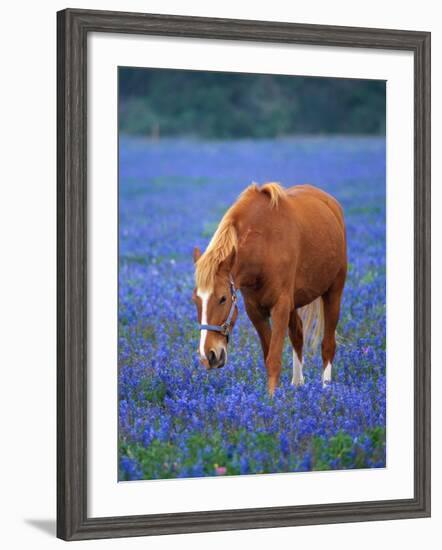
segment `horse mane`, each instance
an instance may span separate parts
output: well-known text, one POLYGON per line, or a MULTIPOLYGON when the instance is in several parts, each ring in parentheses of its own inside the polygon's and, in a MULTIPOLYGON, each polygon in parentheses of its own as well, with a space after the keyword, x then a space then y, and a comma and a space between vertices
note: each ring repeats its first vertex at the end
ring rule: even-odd
POLYGON ((270 198, 270 207, 274 208, 278 207, 280 201, 284 199, 286 195, 286 190, 279 183, 275 182, 271 182, 260 185, 253 183, 245 189, 240 196, 240 200, 243 196, 245 198, 250 195, 256 193, 262 193, 266 195, 270 198))
POLYGON ((212 290, 215 277, 220 265, 238 246, 238 238, 234 223, 234 215, 239 205, 248 199, 252 198, 255 193, 262 193, 268 196, 270 200, 270 208, 277 208, 281 200, 285 198, 286 191, 281 185, 275 182, 270 182, 260 186, 254 183, 248 186, 241 194, 236 202, 231 206, 223 217, 220 223, 204 253, 200 257, 196 263, 195 280, 197 288, 203 291, 208 291, 212 290))
POLYGON ((231 215, 231 207, 222 219, 209 244, 206 250, 196 263, 195 279, 197 288, 203 291, 208 291, 212 289, 215 277, 220 264, 230 255, 232 251, 237 249, 237 235, 231 215))

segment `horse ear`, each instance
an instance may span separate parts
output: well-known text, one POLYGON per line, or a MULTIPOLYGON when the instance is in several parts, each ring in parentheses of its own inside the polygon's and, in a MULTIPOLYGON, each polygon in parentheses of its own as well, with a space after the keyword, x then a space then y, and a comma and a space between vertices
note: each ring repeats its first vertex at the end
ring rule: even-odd
POLYGON ((193 254, 193 260, 195 264, 201 256, 201 251, 199 247, 194 247, 193 254))
POLYGON ((224 272, 228 274, 230 273, 233 267, 235 261, 236 255, 236 250, 233 248, 230 254, 221 262, 219 270, 224 272))

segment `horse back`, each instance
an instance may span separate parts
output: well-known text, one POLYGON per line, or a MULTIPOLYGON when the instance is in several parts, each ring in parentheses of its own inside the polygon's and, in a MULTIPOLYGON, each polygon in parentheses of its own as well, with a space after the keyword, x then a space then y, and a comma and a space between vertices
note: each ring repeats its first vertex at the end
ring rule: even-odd
POLYGON ((302 204, 302 199, 312 198, 319 201, 328 207, 334 214, 342 228, 345 228, 344 215, 342 207, 338 201, 331 195, 323 190, 308 184, 303 184, 290 187, 286 191, 288 196, 299 200, 302 204))

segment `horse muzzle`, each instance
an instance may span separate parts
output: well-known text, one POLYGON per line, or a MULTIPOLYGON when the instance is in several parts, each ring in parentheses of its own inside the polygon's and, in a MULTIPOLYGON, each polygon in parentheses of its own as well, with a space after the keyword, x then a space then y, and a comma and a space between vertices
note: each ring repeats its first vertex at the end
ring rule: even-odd
POLYGON ((221 351, 217 355, 217 350, 213 349, 211 349, 209 353, 207 358, 209 367, 210 369, 217 368, 221 368, 225 365, 227 356, 225 348, 221 348, 221 351))

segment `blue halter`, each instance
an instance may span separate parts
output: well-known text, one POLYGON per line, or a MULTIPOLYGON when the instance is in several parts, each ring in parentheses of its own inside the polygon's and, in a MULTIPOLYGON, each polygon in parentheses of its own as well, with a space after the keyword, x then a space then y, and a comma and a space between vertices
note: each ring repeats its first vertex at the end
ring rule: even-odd
POLYGON ((230 275, 230 284, 231 298, 232 302, 228 316, 225 322, 221 325, 200 324, 199 327, 200 330, 206 330, 220 333, 225 336, 228 340, 231 331, 233 327, 232 319, 236 308, 237 310, 237 295, 233 280, 230 275))

